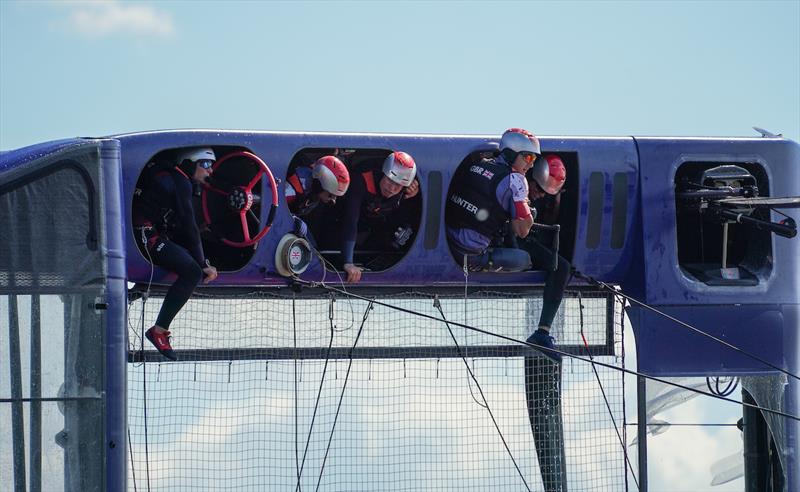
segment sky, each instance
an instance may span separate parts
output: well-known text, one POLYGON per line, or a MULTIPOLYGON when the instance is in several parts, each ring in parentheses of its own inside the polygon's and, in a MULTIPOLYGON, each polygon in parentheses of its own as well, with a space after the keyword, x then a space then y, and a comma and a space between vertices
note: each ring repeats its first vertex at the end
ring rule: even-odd
MULTIPOLYGON (((7 150, 54 139, 175 128, 209 128, 301 131, 499 134, 508 127, 523 126, 540 135, 597 135, 756 136, 755 125, 800 142, 800 1, 674 2, 271 2, 264 1, 56 2, 0 0, 0 149, 7 150)), ((682 452, 686 442, 695 442, 700 453, 713 448, 724 456, 734 433, 723 430, 704 430, 687 437, 684 429, 675 428, 651 440, 651 490, 671 490, 668 480, 684 479, 681 490, 728 490, 708 487, 707 465, 682 452)), ((669 418, 684 423, 702 417, 730 423, 737 410, 719 412, 693 403, 669 418)))
POLYGON ((542 135, 610 135, 753 136, 755 125, 800 142, 800 1, 771 2, 405 2, 221 2, 25 1, 1 0, 0 5, 0 150, 54 139, 172 128, 210 128, 271 130, 497 134, 512 126, 522 126, 542 135))

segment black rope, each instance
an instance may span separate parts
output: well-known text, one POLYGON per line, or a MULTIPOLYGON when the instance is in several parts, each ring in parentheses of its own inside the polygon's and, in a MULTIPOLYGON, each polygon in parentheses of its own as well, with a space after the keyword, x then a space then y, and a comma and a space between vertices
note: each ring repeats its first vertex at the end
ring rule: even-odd
POLYGON ((145 324, 145 306, 149 296, 154 274, 154 263, 150 253, 144 228, 140 230, 142 242, 150 265, 150 272, 146 291, 142 295, 141 321, 140 324, 141 331, 140 340, 140 346, 142 361, 143 381, 143 407, 145 447, 145 459, 147 487, 148 492, 150 491, 149 455, 148 432, 146 376, 147 372, 146 367, 146 358, 144 352, 145 324))
MULTIPOLYGON (((759 410, 788 418, 793 420, 800 421, 800 417, 780 411, 712 394, 658 377, 645 374, 598 361, 593 361, 597 365, 628 374, 659 382, 666 385, 683 389, 688 391, 759 410)), ((499 334, 479 328, 456 322, 449 322, 454 326, 467 328, 472 331, 532 348, 541 352, 550 352, 585 362, 593 362, 586 358, 578 355, 568 353, 555 348, 551 348, 499 334)), ((315 284, 311 282, 301 281, 305 284, 317 286, 354 297, 366 301, 402 312, 441 322, 442 320, 427 314, 396 306, 372 299, 368 299, 355 293, 350 293, 325 284, 315 284)))
POLYGON ((627 447, 621 434, 604 388, 595 365, 594 358, 591 353, 590 348, 585 336, 584 325, 583 307, 581 292, 578 291, 579 314, 580 334, 591 363, 591 366, 599 387, 619 441, 623 451, 624 458, 636 486, 638 490, 640 486, 627 452, 627 447))
POLYGON ((505 438, 498 424, 481 387, 478 381, 470 367, 467 360, 458 343, 456 338, 442 309, 438 296, 434 297, 434 305, 439 311, 458 352, 462 359, 471 378, 475 382, 484 404, 478 404, 487 410, 508 454, 527 490, 531 490, 511 451, 505 438))
MULTIPOLYGON (((464 277, 464 322, 466 323, 468 319, 468 312, 467 307, 469 274, 468 261, 468 255, 464 254, 462 266, 464 277)), ((468 386, 472 400, 478 405, 482 407, 487 408, 483 403, 479 402, 474 393, 471 382, 468 378, 468 386)), ((464 333, 465 339, 465 357, 468 357, 469 347, 467 331, 466 328, 464 333)))
POLYGON ((300 477, 301 475, 299 462, 298 433, 299 428, 298 417, 298 389, 297 366, 298 362, 296 316, 296 293, 292 298, 292 314, 293 326, 294 352, 294 401, 295 433, 295 460, 297 480, 297 489, 300 490, 300 477))
MULTIPOLYGON (((690 427, 738 427, 738 424, 734 423, 671 423, 667 422, 665 423, 646 423, 645 425, 649 427, 675 427, 679 426, 690 427)), ((634 422, 630 423, 626 423, 625 425, 630 426, 638 426, 638 422, 634 422)))
POLYGON ((330 356, 335 333, 333 321, 333 297, 332 295, 329 311, 330 333, 330 338, 317 395, 316 398, 311 420, 306 441, 302 460, 298 476, 298 480, 296 490, 300 490, 300 481, 306 459, 312 433, 325 380, 328 365, 330 360, 330 356))
POLYGON ((142 335, 140 338, 140 346, 142 357, 143 381, 143 408, 144 426, 145 448, 146 479, 148 492, 150 491, 149 455, 147 406, 146 365, 146 358, 144 355, 144 329, 145 325, 144 321, 145 317, 145 306, 147 298, 147 293, 145 293, 142 298, 141 325, 142 335))
POLYGON ((720 380, 723 378, 717 377, 714 378, 708 377, 706 379, 707 386, 710 392, 716 394, 723 396, 728 396, 733 393, 738 385, 738 378, 732 378, 727 384, 724 389, 720 389, 720 380), (715 385, 713 388, 711 384, 711 379, 715 379, 715 385))
POLYGON ((751 358, 769 367, 800 381, 800 376, 794 374, 773 364, 766 360, 748 352, 689 324, 667 314, 647 304, 637 300, 613 288, 607 284, 592 277, 585 275, 578 271, 575 271, 575 275, 614 294, 649 310, 677 324, 715 341, 741 354, 751 358))
POLYGON ((135 469, 135 463, 132 450, 132 446, 130 430, 130 426, 129 425, 127 431, 128 435, 129 453, 131 461, 131 468, 134 490, 134 492, 137 492, 137 487, 135 469))
POLYGON ((318 491, 320 486, 322 477, 326 463, 339 414, 350 374, 353 361, 353 353, 361 335, 366 321, 370 312, 373 308, 373 301, 370 300, 363 316, 362 321, 353 344, 350 350, 347 370, 334 417, 326 449, 321 466, 315 491, 318 491))

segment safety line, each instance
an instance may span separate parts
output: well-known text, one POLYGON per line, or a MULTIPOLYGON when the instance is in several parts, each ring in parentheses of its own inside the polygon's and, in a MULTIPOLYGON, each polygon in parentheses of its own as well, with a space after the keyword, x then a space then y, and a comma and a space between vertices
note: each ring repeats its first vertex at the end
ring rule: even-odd
MULTIPOLYGON (((468 265, 468 255, 464 254, 463 259, 464 289, 464 322, 467 323, 468 319, 468 311, 467 307, 468 295, 469 270, 468 265)), ((470 396, 477 405, 488 409, 488 404, 486 405, 478 401, 472 388, 472 384, 468 377, 468 387, 470 392, 470 396)), ((468 357, 469 352, 468 333, 465 328, 464 333, 465 340, 464 357, 468 357)))
POLYGON ((146 476, 147 490, 150 491, 149 455, 147 405, 147 390, 146 381, 147 377, 146 360, 144 356, 144 326, 145 306, 147 298, 146 295, 142 300, 141 323, 142 336, 140 338, 140 345, 142 356, 142 367, 143 377, 142 381, 143 385, 143 413, 144 421, 145 453, 146 476))
MULTIPOLYGON (((738 424, 734 423, 662 423, 647 423, 646 426, 651 427, 676 427, 680 426, 687 427, 738 427, 738 424)), ((629 423, 624 424, 630 426, 638 426, 638 422, 633 422, 629 423)))
POLYGON ((148 300, 154 274, 154 263, 148 247, 148 240, 143 227, 140 231, 143 247, 147 255, 150 266, 150 273, 146 290, 142 296, 141 320, 140 325, 141 330, 140 341, 140 347, 142 359, 143 385, 143 407, 145 447, 145 458, 147 489, 150 492, 149 454, 148 431, 147 404, 147 394, 146 381, 147 377, 146 360, 144 353, 145 325, 145 311, 146 301, 148 300))
MULTIPOLYGON (((474 381, 483 400, 484 404, 477 403, 487 410, 502 442, 527 490, 531 490, 519 466, 516 461, 500 428, 491 409, 483 391, 478 381, 470 367, 466 357, 462 351, 443 311, 438 296, 434 297, 434 307, 438 309, 448 329, 450 335, 466 367, 470 377, 474 381)), ((473 399, 475 398, 473 394, 473 399)), ((471 384, 470 389, 471 392, 471 384)))
POLYGON ((333 421, 330 434, 321 466, 315 491, 319 490, 320 485, 330 448, 341 407, 351 370, 353 361, 353 353, 363 331, 364 326, 369 314, 373 308, 373 302, 370 301, 363 316, 361 324, 357 333, 352 347, 350 353, 347 371, 345 377, 333 421))
POLYGON ((296 316, 296 293, 292 298, 292 316, 293 324, 294 354, 294 403, 295 435, 295 461, 297 480, 297 490, 300 490, 300 477, 301 475, 299 463, 298 432, 299 428, 298 415, 298 388, 297 367, 298 363, 297 356, 297 339, 296 316))
POLYGON ((585 336, 584 327, 583 305, 581 293, 578 291, 579 314, 580 326, 580 335, 584 343, 585 348, 591 362, 592 369, 603 397, 606 406, 611 419, 620 444, 622 448, 625 461, 638 490, 640 486, 627 452, 627 447, 620 432, 603 385, 600 378, 587 340, 585 336))
POLYGON ((296 490, 300 491, 300 480, 302 476, 312 433, 324 384, 328 365, 330 360, 330 356, 335 333, 333 323, 333 316, 332 307, 333 299, 329 302, 331 303, 329 319, 330 325, 330 338, 317 395, 308 432, 303 455, 298 476, 298 481, 296 486, 296 490))
POLYGON ((129 451, 131 462, 131 468, 134 490, 134 492, 138 492, 136 480, 135 463, 133 456, 130 430, 130 426, 128 424, 127 434, 128 432, 128 437, 129 451))
POLYGON ((663 312, 649 305, 631 297, 611 287, 607 284, 584 274, 576 270, 575 275, 589 282, 607 290, 616 296, 620 296, 665 318, 677 324, 713 340, 719 343, 778 371, 798 380, 800 380, 800 376, 796 375, 734 345, 710 334, 663 312))
MULTIPOLYGON (((800 417, 780 411, 712 394, 654 376, 648 375, 632 370, 597 361, 593 361, 597 365, 628 374, 655 381, 692 392, 770 413, 788 418, 793 420, 800 421, 800 417)), ((554 348, 550 348, 517 339, 472 326, 456 322, 449 322, 454 326, 463 327, 475 332, 529 347, 542 352, 555 353, 585 362, 592 362, 588 359, 575 354, 571 354, 554 348)), ((441 322, 442 320, 427 314, 407 309, 364 297, 355 293, 345 292, 329 285, 305 281, 300 282, 315 287, 320 287, 347 295, 385 307, 421 317, 441 322)))

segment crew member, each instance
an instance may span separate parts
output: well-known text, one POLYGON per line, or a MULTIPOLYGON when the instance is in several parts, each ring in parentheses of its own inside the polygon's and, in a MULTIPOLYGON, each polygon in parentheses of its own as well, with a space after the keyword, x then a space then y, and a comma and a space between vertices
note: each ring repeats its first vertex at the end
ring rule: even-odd
POLYGON ((205 257, 192 201, 194 184, 204 184, 212 172, 212 166, 216 159, 213 149, 202 147, 187 149, 179 153, 176 165, 163 165, 154 162, 148 164, 150 175, 142 189, 137 191, 133 204, 133 223, 137 241, 141 242, 144 251, 152 263, 177 274, 177 278, 167 291, 155 324, 145 332, 145 336, 164 356, 172 360, 178 359, 169 342, 170 333, 169 328, 172 321, 191 296, 202 277, 205 284, 217 278, 218 272, 205 257))
POLYGON ((469 269, 473 271, 503 271, 508 272, 521 271, 530 267, 531 261, 528 253, 520 249, 511 247, 491 247, 492 239, 504 235, 506 223, 510 221, 511 229, 516 237, 523 238, 527 236, 534 220, 528 201, 528 186, 524 175, 540 154, 539 141, 533 134, 523 129, 513 128, 505 131, 501 138, 498 155, 475 164, 462 165, 455 173, 446 204, 445 217, 446 231, 451 249, 458 261, 463 262, 465 257, 469 269))

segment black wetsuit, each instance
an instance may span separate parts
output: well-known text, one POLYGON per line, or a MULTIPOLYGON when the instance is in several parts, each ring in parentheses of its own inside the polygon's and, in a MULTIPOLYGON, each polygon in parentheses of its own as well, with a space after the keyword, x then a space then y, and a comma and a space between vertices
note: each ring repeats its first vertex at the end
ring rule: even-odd
POLYGON ((379 183, 383 176, 380 163, 364 168, 362 172, 354 175, 349 189, 342 203, 341 243, 343 263, 353 263, 353 253, 356 246, 362 246, 373 247, 377 249, 387 249, 391 247, 393 229, 405 222, 406 217, 397 217, 404 209, 400 206, 405 202, 403 189, 391 198, 385 198, 381 193, 379 183))
MULTIPOLYGON (((518 241, 519 247, 529 252, 534 270, 543 270, 547 272, 544 285, 542 311, 540 317, 539 326, 551 327, 555 316, 560 306, 569 277, 570 269, 570 263, 560 255, 553 255, 553 251, 550 246, 549 238, 545 238, 546 234, 538 231, 533 231, 527 237, 518 241)), ((555 196, 546 195, 532 203, 539 213, 538 217, 543 218, 542 223, 548 223, 556 220, 553 213, 555 196)))
POLYGON ((158 326, 167 329, 174 318, 190 297, 202 277, 202 269, 207 265, 192 203, 193 187, 191 179, 178 168, 158 172, 150 179, 140 197, 135 200, 133 210, 136 240, 145 245, 146 250, 154 264, 177 274, 178 278, 169 289, 165 297, 156 322, 158 326))

